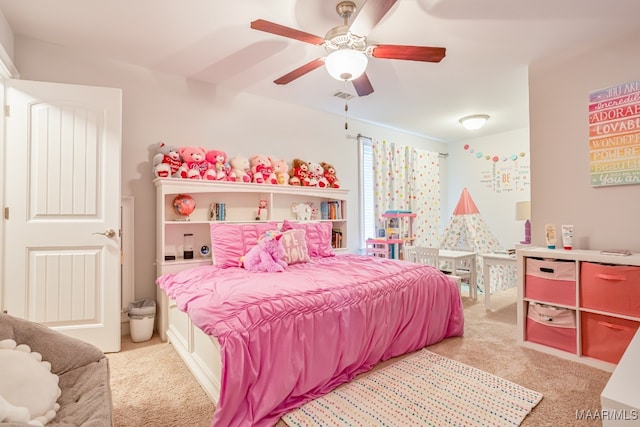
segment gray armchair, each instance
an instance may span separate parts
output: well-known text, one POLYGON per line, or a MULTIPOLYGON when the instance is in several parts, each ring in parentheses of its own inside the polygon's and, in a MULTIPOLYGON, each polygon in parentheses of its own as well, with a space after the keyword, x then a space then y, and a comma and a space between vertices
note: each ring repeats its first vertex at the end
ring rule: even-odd
MULTIPOLYGON (((58 400, 60 407, 54 419, 46 426, 68 426, 99 427, 112 426, 112 403, 108 360, 102 351, 92 345, 60 333, 40 324, 0 313, 0 340, 13 339, 19 344, 26 344, 35 352, 40 353, 45 361, 51 362, 51 372, 59 376, 59 386, 62 392, 58 400)), ((23 426, 23 424, 7 423, 0 422, 0 427, 23 426)))

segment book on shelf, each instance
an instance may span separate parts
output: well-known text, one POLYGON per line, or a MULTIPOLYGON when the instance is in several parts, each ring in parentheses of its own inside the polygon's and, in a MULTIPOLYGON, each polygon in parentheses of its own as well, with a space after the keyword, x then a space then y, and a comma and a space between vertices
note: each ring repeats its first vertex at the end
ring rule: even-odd
POLYGON ((335 248, 341 248, 342 246, 342 240, 343 236, 342 235, 342 231, 338 229, 333 229, 332 232, 332 247, 335 248))
MULTIPOLYGON (((323 219, 333 220, 338 219, 343 219, 342 210, 342 206, 341 201, 337 200, 333 200, 335 201, 321 202, 327 204, 327 217, 323 219)), ((322 209, 322 203, 321 206, 321 219, 323 214, 322 209)))
POLYGON ((211 203, 209 211, 209 220, 216 221, 226 221, 226 203, 211 203))
POLYGON ((324 201, 320 203, 320 211, 321 219, 324 220, 328 220, 329 218, 329 202, 324 201))

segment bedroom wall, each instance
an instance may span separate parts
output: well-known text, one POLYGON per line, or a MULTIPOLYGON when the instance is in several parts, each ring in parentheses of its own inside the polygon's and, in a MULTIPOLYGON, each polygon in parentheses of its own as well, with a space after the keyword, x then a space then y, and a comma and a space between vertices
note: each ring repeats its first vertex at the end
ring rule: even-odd
POLYGON ((623 38, 598 45, 589 46, 532 64, 529 71, 530 101, 530 124, 532 184, 531 188, 532 210, 532 232, 533 244, 545 245, 544 224, 574 224, 574 247, 586 249, 627 248, 640 253, 640 229, 637 222, 640 217, 640 185, 597 187, 590 186, 588 127, 588 94, 595 90, 626 82, 640 79, 640 32, 635 32, 623 38))
POLYGON ((457 204, 463 189, 467 188, 480 213, 496 238, 504 248, 512 248, 524 238, 524 221, 515 221, 515 202, 530 200, 530 171, 529 128, 517 130, 480 137, 467 139, 463 141, 449 144, 448 149, 449 157, 448 162, 456 166, 449 170, 447 178, 449 204, 442 226, 443 232, 457 204))
MULTIPOLYGON (((18 37, 15 46, 15 63, 23 79, 123 88, 123 129, 122 196, 133 196, 135 201, 135 298, 155 298, 155 191, 151 163, 155 143, 161 140, 177 146, 196 145, 225 150, 229 155, 262 153, 289 160, 296 157, 333 163, 344 186, 351 190, 348 206, 349 225, 353 238, 349 239, 350 249, 355 250, 358 222, 357 134, 418 146, 431 151, 441 152, 445 150, 444 144, 358 121, 349 118, 349 131, 344 131, 344 114, 336 115, 314 111, 219 87, 162 73, 124 63, 97 57, 37 41, 18 37)), ((440 175, 446 177, 446 164, 440 175)))

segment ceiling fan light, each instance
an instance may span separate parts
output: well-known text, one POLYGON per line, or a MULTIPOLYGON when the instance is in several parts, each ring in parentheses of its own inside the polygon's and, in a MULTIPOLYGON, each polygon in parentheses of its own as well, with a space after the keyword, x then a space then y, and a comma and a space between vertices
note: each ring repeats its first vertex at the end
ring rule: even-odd
POLYGON ((340 49, 332 52, 325 58, 325 66, 329 74, 334 78, 341 81, 349 81, 360 77, 364 72, 368 64, 368 60, 365 54, 361 51, 345 48, 347 49, 340 49))
POLYGON ((484 114, 477 114, 463 117, 458 120, 466 129, 471 130, 477 130, 483 127, 491 116, 484 114))

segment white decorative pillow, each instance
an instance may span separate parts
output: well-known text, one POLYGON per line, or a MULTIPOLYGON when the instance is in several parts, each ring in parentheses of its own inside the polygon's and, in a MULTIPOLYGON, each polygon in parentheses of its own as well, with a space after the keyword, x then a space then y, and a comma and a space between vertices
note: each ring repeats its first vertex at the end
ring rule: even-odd
POLYGON ((24 344, 18 345, 12 338, 0 341, 0 391, 0 421, 6 421, 2 417, 20 416, 28 415, 28 423, 32 425, 45 425, 53 419, 61 406, 56 402, 61 394, 58 376, 51 372, 51 363, 42 360, 42 355, 36 352, 32 352, 29 346, 24 344))

